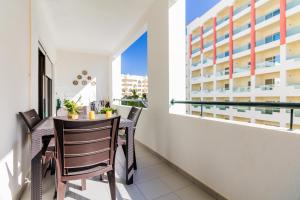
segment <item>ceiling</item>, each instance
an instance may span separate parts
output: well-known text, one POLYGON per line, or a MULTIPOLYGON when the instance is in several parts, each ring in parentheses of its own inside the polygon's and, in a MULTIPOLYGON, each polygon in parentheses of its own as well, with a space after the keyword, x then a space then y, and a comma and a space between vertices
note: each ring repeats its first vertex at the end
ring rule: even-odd
POLYGON ((109 54, 124 40, 126 36, 155 0, 42 0, 43 7, 49 24, 51 27, 56 46, 60 49, 65 49, 82 51, 105 54, 109 54))

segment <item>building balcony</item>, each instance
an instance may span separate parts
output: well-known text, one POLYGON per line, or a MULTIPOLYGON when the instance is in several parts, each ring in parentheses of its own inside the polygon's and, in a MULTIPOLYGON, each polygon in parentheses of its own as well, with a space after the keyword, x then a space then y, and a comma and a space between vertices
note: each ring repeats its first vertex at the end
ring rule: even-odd
POLYGON ((295 89, 298 89, 296 90, 300 89, 300 83, 290 83, 289 82, 288 87, 295 89))
POLYGON ((197 76, 199 77, 192 77, 191 80, 192 83, 200 83, 202 79, 201 80, 201 76, 197 76))
POLYGON ((256 21, 256 25, 257 25, 270 19, 276 16, 280 15, 280 9, 278 8, 269 13, 263 16, 257 18, 256 21))
POLYGON ((213 74, 208 73, 204 73, 206 74, 203 74, 203 78, 208 79, 212 78, 213 76, 213 74))
POLYGON ((226 93, 230 91, 230 89, 228 88, 218 88, 217 87, 216 92, 221 93, 226 93))
POLYGON ((213 65, 213 60, 209 58, 205 58, 204 56, 203 61, 203 65, 207 66, 212 65, 213 65))
POLYGON ((299 5, 300 5, 300 0, 290 0, 292 1, 287 2, 286 6, 286 10, 288 10, 293 8, 299 5))
POLYGON ((225 51, 227 52, 224 52, 217 54, 217 59, 221 59, 225 58, 229 56, 229 51, 225 51))
POLYGON ((250 66, 248 65, 244 66, 234 66, 233 69, 233 74, 237 75, 245 73, 250 72, 250 66))
POLYGON ((200 39, 200 35, 198 33, 197 35, 193 35, 192 38, 192 42, 198 39, 200 39))
POLYGON ((262 113, 260 114, 273 115, 275 113, 280 113, 280 108, 255 108, 255 111, 262 113))
POLYGON ((227 69, 223 70, 221 70, 216 72, 216 77, 221 77, 229 75, 229 70, 227 69))
POLYGON ((280 56, 278 55, 273 57, 275 58, 274 59, 270 61, 257 62, 256 65, 256 69, 259 70, 269 68, 275 67, 280 65, 280 56))
POLYGON ((249 86, 245 86, 243 87, 234 87, 233 90, 235 93, 241 93, 250 92, 251 91, 251 87, 249 86))
POLYGON ((292 61, 299 62, 300 60, 300 54, 298 55, 287 55, 287 59, 288 61, 292 61))
POLYGON ((192 67, 197 67, 202 63, 199 61, 197 62, 192 63, 192 67))
POLYGON ((300 25, 296 26, 295 26, 287 29, 287 31, 286 36, 289 37, 300 33, 300 25))
POLYGON ((251 107, 245 106, 235 106, 232 108, 238 112, 244 113, 250 111, 251 109, 251 107))
POLYGON ((236 28, 233 30, 233 34, 235 35, 242 32, 251 28, 251 23, 248 23, 242 26, 240 26, 236 28))
POLYGON ((209 41, 211 42, 207 42, 203 45, 204 49, 206 49, 213 45, 213 41, 209 41))
POLYGON ((252 4, 249 3, 245 4, 239 7, 234 10, 234 15, 236 15, 250 7, 252 6, 250 5, 252 4))
POLYGON ((201 90, 192 90, 191 93, 192 96, 200 96, 201 94, 201 90))
POLYGON ((276 41, 280 40, 280 32, 278 32, 273 34, 269 36, 268 36, 263 39, 256 41, 256 45, 257 47, 262 45, 270 43, 276 41))
POLYGON ((229 20, 229 16, 226 16, 222 18, 218 20, 217 21, 217 26, 223 23, 224 22, 225 22, 229 20))
POLYGON ((200 48, 196 48, 192 50, 192 54, 196 54, 196 53, 200 52, 201 49, 200 48))
POLYGON ((213 28, 213 26, 209 26, 207 27, 203 30, 203 34, 205 34, 212 30, 213 28))
POLYGON ((217 38, 217 43, 219 43, 223 41, 224 40, 229 38, 229 34, 227 33, 217 38))
POLYGON ((233 50, 233 54, 237 54, 247 50, 250 50, 251 48, 251 44, 249 43, 247 44, 246 44, 242 46, 238 47, 233 50))
POLYGON ((217 105, 216 108, 220 110, 224 110, 223 111, 228 109, 231 107, 229 106, 221 105, 217 105))
POLYGON ((277 88, 279 88, 279 85, 277 84, 269 84, 267 85, 262 85, 256 86, 256 89, 262 91, 272 91, 276 89, 277 88))

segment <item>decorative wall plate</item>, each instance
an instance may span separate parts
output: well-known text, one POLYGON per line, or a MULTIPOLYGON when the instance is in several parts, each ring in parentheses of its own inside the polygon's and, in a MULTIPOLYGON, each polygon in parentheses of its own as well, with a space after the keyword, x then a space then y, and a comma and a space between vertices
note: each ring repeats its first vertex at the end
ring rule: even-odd
POLYGON ((77 86, 78 85, 78 81, 76 80, 74 80, 73 83, 73 85, 77 86))
POLYGON ((96 84, 95 80, 94 82, 93 80, 91 83, 92 86, 95 86, 96 84))
POLYGON ((80 79, 78 80, 82 79, 82 75, 77 75, 77 79, 80 79))
POLYGON ((82 80, 82 84, 83 86, 87 85, 88 82, 86 80, 82 80))
POLYGON ((92 78, 93 77, 89 76, 88 75, 87 80, 92 80, 92 78))
POLYGON ((82 73, 85 77, 88 73, 86 70, 83 70, 82 73))

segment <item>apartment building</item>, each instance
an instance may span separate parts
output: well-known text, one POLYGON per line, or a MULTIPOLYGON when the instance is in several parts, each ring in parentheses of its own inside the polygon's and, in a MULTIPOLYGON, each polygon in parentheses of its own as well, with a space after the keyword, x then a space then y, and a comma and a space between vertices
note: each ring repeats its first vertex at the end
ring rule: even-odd
POLYGON ((145 92, 147 95, 148 91, 148 77, 146 76, 141 76, 125 74, 122 74, 121 77, 121 82, 122 96, 128 96, 132 95, 132 90, 136 90, 137 94, 137 95, 142 96, 145 92))
MULTIPOLYGON (((263 102, 300 102, 300 0, 223 0, 202 16, 196 19, 187 26, 187 69, 189 75, 187 98, 192 100, 213 101, 229 101, 246 102, 250 101, 263 102)), ((202 115, 224 119, 286 127, 289 125, 289 110, 281 109, 240 107, 217 106, 203 106, 202 115)), ((188 113, 195 115, 201 115, 201 108, 197 105, 187 108, 188 113)), ((295 111, 295 127, 300 128, 300 111, 295 111)))

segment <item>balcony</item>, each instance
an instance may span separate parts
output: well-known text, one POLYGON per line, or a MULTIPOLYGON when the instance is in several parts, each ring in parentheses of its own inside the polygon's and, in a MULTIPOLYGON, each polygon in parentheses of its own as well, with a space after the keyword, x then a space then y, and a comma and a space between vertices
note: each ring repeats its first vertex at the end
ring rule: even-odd
POLYGON ((197 62, 192 63, 192 67, 197 67, 202 63, 199 61, 197 62))
POLYGON ((292 61, 300 61, 300 54, 298 55, 289 55, 287 56, 287 60, 292 61))
POLYGON ((203 30, 203 34, 205 34, 209 32, 209 31, 213 29, 213 26, 209 26, 207 27, 203 30))
POLYGON ((203 78, 209 79, 213 77, 213 74, 205 73, 204 75, 203 73, 203 78))
POLYGON ((193 35, 192 38, 192 42, 200 38, 200 37, 199 33, 198 35, 193 35))
POLYGON ((233 34, 235 35, 243 31, 251 28, 251 23, 248 23, 244 25, 236 28, 233 30, 233 34))
POLYGON ((213 64, 213 60, 209 58, 205 58, 204 56, 203 61, 203 65, 212 65, 213 64))
POLYGON ((250 72, 250 66, 248 65, 244 66, 234 66, 233 69, 233 73, 235 74, 239 74, 243 73, 250 72))
POLYGON ((237 54, 244 51, 249 50, 251 49, 251 45, 249 42, 248 44, 238 47, 233 50, 233 54, 237 54))
POLYGON ((280 108, 256 108, 255 110, 261 113, 261 114, 272 115, 274 114, 272 113, 279 113, 280 112, 280 108))
POLYGON ((218 88, 215 90, 219 93, 226 93, 230 91, 230 89, 225 87, 223 88, 218 88))
POLYGON ((236 15, 246 9, 252 6, 250 5, 252 4, 248 3, 239 7, 234 10, 234 15, 236 15))
POLYGON ((232 108, 238 112, 244 113, 251 110, 251 107, 247 106, 235 106, 232 108))
POLYGON ((240 93, 249 92, 251 91, 251 87, 249 86, 246 86, 242 87, 235 87, 234 86, 233 91, 236 93, 240 92, 238 93, 242 92, 240 93))
POLYGON ((289 83, 288 86, 293 88, 296 89, 300 89, 300 83, 289 83))
POLYGON ((217 21, 217 26, 223 23, 224 22, 229 20, 229 16, 226 16, 218 20, 217 21))
POLYGON ((193 96, 199 96, 201 94, 201 90, 192 90, 191 93, 193 96))
POLYGON ((192 54, 194 54, 198 52, 200 52, 201 49, 200 48, 196 48, 192 50, 192 54))
POLYGON ((286 36, 289 37, 300 33, 300 26, 293 26, 295 27, 288 28, 287 31, 286 36))
POLYGON ((256 88, 262 91, 271 91, 280 86, 277 84, 278 85, 274 84, 269 84, 267 85, 262 85, 256 86, 256 88))
POLYGON ((290 0, 292 1, 287 2, 286 6, 286 10, 288 10, 293 8, 299 5, 300 5, 300 0, 290 0))
POLYGON ((221 70, 216 72, 216 77, 220 77, 229 75, 229 70, 227 69, 223 70, 221 70))
POLYGON ((219 105, 217 105, 216 108, 220 110, 226 110, 230 108, 229 106, 219 105))
POLYGON ((256 41, 256 45, 257 47, 262 45, 270 43, 276 41, 280 40, 280 32, 276 32, 278 33, 274 33, 273 35, 268 36, 263 39, 256 41))
POLYGON ((207 42, 203 45, 204 49, 206 49, 211 46, 213 45, 213 41, 209 41, 211 42, 207 42))
POLYGON ((274 17, 280 15, 280 9, 278 9, 280 8, 276 9, 273 11, 263 16, 257 18, 256 21, 256 25, 257 25, 274 17))
POLYGON ((258 70, 263 69, 270 68, 280 65, 280 55, 276 55, 278 56, 274 56, 272 60, 267 61, 259 62, 256 63, 256 69, 258 70))
POLYGON ((227 33, 217 38, 217 43, 218 43, 228 38, 229 38, 229 34, 227 33))
POLYGON ((229 56, 229 51, 225 51, 227 52, 224 52, 217 54, 217 59, 221 59, 225 58, 229 56))

